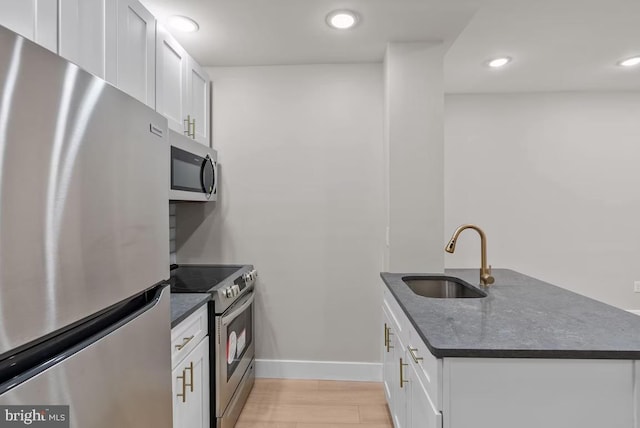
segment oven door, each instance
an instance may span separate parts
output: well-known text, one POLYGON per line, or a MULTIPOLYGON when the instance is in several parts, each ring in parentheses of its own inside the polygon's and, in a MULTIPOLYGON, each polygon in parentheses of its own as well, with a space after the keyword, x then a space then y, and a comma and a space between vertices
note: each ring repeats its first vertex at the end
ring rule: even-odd
POLYGON ((243 376, 255 356, 254 330, 254 291, 250 291, 247 295, 234 304, 221 315, 216 315, 216 323, 218 331, 218 339, 216 343, 216 416, 221 418, 243 376))

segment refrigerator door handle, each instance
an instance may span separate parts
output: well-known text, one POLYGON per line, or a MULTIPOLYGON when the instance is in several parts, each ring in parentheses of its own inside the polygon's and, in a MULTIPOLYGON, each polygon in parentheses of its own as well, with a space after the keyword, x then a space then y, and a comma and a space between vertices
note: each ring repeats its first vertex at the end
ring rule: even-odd
POLYGON ((136 296, 112 306, 102 313, 83 322, 75 327, 51 336, 46 340, 11 355, 4 354, 0 360, 0 394, 4 393, 30 378, 44 371, 62 361, 114 331, 155 307, 168 289, 167 284, 161 283, 136 296))

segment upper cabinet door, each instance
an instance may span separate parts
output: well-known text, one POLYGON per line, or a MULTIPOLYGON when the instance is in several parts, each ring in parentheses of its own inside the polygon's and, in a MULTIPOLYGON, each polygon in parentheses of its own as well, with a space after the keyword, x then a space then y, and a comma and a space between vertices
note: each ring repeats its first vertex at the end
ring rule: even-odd
POLYGON ((203 145, 210 146, 209 112, 210 106, 210 79, 203 67, 202 67, 189 56, 187 63, 187 92, 188 102, 187 106, 192 122, 191 137, 203 145))
POLYGON ((155 109, 155 79, 156 75, 155 62, 155 53, 156 21, 153 15, 137 0, 113 0, 108 3, 107 39, 108 41, 106 79, 117 87, 151 107, 155 109))
POLYGON ((57 31, 58 25, 58 0, 0 0, 0 24, 54 52, 57 52, 58 36, 57 31))
POLYGON ((59 51, 60 55, 99 77, 104 78, 106 65, 105 0, 59 0, 60 4, 59 29, 59 51))
POLYGON ((158 24, 157 28, 156 63, 156 111, 164 115, 168 120, 169 127, 175 131, 187 135, 187 108, 186 104, 187 84, 186 72, 188 56, 185 51, 163 27, 158 24))

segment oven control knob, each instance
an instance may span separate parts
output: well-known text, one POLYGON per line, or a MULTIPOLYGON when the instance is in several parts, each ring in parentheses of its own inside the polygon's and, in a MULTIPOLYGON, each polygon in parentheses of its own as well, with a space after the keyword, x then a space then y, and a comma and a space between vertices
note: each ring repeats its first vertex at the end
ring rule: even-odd
POLYGON ((240 291, 239 285, 235 284, 232 287, 234 297, 235 296, 239 295, 240 291))
POLYGON ((249 272, 244 274, 243 276, 243 280, 246 282, 251 282, 256 280, 257 274, 256 270, 253 270, 249 272))
POLYGON ((226 297, 229 298, 233 296, 232 292, 232 288, 231 287, 227 287, 223 292, 226 297))

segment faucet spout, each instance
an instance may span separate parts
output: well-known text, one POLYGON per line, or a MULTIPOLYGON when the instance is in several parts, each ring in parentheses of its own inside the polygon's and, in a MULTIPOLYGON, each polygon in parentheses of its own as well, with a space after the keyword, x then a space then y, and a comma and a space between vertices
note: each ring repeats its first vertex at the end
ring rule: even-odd
POLYGON ((446 252, 453 254, 455 250, 457 240, 462 231, 469 229, 473 229, 480 235, 481 245, 481 257, 480 280, 480 284, 484 286, 488 286, 494 283, 495 279, 491 274, 491 267, 487 263, 486 235, 485 235, 484 231, 477 226, 472 224, 464 224, 457 228, 445 248, 446 252))

